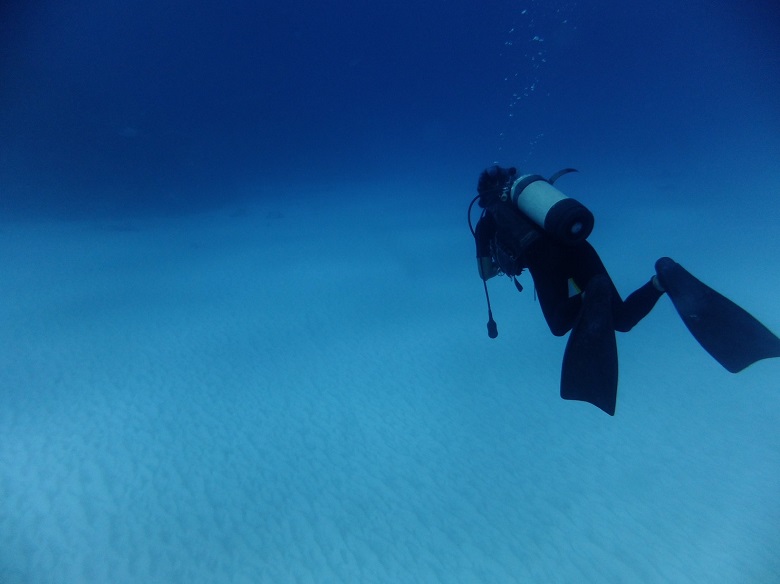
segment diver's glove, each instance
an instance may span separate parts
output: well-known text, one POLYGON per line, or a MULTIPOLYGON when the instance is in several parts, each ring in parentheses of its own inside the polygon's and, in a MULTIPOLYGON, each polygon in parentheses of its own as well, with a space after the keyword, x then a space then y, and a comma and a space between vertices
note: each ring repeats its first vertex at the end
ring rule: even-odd
POLYGON ((506 188, 518 173, 515 167, 504 168, 497 165, 493 165, 482 172, 479 178, 477 188, 479 199, 478 203, 480 207, 484 208, 488 207, 498 201, 506 188))

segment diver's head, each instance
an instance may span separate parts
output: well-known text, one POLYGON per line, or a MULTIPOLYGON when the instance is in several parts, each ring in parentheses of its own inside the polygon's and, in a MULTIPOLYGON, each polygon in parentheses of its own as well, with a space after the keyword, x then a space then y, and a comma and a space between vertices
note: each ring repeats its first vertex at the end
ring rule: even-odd
POLYGON ((482 172, 479 178, 477 188, 479 195, 479 205, 484 208, 489 206, 498 201, 507 188, 511 187, 511 183, 517 175, 517 170, 513 167, 505 168, 498 165, 493 165, 482 172))

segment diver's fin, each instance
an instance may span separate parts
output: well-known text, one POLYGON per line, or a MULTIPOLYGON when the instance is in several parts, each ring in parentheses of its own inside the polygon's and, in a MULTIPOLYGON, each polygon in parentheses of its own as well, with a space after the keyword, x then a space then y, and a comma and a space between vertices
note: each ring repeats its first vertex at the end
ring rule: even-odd
POLYGON ((610 415, 615 414, 618 380, 618 360, 617 347, 612 317, 612 285, 605 276, 596 276, 588 285, 583 297, 583 306, 577 321, 568 339, 563 359, 560 394, 563 399, 584 401, 593 404, 610 415))
POLYGON ((730 372, 737 373, 759 360, 774 357, 780 357, 780 339, 761 323, 746 311, 697 279, 681 266, 669 258, 661 258, 656 263, 656 271, 659 279, 686 326, 702 347, 730 372))

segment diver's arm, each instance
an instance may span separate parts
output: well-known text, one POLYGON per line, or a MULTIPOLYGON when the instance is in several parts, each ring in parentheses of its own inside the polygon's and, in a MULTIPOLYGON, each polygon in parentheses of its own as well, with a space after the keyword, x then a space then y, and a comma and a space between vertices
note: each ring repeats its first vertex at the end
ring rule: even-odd
POLYGON ((499 269, 498 265, 494 263, 492 257, 477 257, 478 272, 481 278, 485 281, 499 274, 499 269))
POLYGON ((475 234, 477 257, 478 275, 485 281, 499 274, 499 268, 497 264, 493 259, 490 246, 490 242, 495 233, 495 223, 491 214, 487 212, 478 222, 475 228, 475 234))

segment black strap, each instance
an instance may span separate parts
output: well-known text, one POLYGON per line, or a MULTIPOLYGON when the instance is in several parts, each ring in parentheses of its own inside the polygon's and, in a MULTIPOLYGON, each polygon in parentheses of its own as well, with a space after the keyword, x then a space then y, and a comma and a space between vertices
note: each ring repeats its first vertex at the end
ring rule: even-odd
POLYGON ((557 179, 566 174, 574 172, 578 172, 577 169, 571 168, 565 168, 555 173, 550 177, 548 181, 550 184, 554 184, 557 179))

